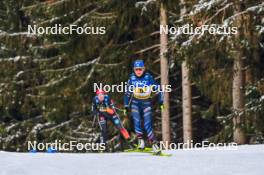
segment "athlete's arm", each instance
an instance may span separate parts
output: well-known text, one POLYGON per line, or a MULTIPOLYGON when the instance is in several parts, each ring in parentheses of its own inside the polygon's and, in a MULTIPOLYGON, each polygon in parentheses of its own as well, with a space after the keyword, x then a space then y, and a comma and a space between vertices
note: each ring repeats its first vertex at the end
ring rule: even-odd
POLYGON ((161 106, 163 103, 164 95, 162 87, 158 84, 157 83, 153 77, 154 76, 150 75, 150 79, 151 85, 153 86, 153 90, 157 93, 155 94, 158 94, 159 98, 159 102, 161 106))
POLYGON ((126 89, 124 97, 124 105, 126 109, 127 107, 128 109, 130 100, 132 97, 132 92, 131 92, 129 87, 131 84, 131 79, 129 79, 127 83, 126 89))

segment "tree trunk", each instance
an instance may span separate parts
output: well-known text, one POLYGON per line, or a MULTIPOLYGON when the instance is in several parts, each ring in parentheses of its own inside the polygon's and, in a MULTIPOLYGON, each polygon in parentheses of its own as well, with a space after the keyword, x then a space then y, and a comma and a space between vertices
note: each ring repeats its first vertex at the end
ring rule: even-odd
POLYGON ((245 139, 245 135, 241 127, 242 123, 243 123, 242 120, 244 114, 241 115, 240 112, 241 114, 244 110, 245 104, 244 98, 245 94, 244 95, 245 79, 245 75, 243 69, 243 61, 241 57, 241 54, 238 54, 234 60, 233 71, 233 107, 235 114, 235 115, 233 119, 234 131, 233 136, 234 142, 238 143, 239 144, 244 144, 246 140, 245 139))
MULTIPOLYGON (((168 66, 168 61, 167 57, 168 47, 167 48, 168 42, 168 37, 166 33, 164 32, 163 31, 160 35, 160 61, 161 81, 161 85, 167 85, 169 84, 168 71, 169 73, 168 66)), ((168 92, 164 92, 164 109, 162 112, 162 138, 163 142, 169 142, 171 141, 170 136, 170 111, 169 94, 168 92)), ((161 1, 160 12, 160 25, 162 25, 165 27, 167 24, 167 19, 166 8, 162 2, 161 1)))
MULTIPOLYGON (((187 66, 186 60, 185 62, 184 60, 181 66, 182 72, 182 101, 183 119, 183 140, 187 145, 187 147, 190 147, 190 144, 192 140, 192 100, 191 85, 190 80, 189 69, 187 66)), ((182 16, 186 13, 185 2, 184 0, 181 0, 181 6, 182 4, 181 12, 181 16, 182 16)))
MULTIPOLYGON (((245 108, 245 91, 244 93, 245 87, 245 74, 244 70, 243 57, 242 59, 243 54, 242 52, 239 44, 235 43, 236 46, 237 44, 237 50, 234 58, 233 71, 233 87, 232 91, 233 105, 233 109, 235 113, 235 115, 233 118, 233 128, 234 126, 233 135, 233 141, 239 144, 243 144, 246 142, 245 135, 242 128, 244 114, 242 114, 245 108)), ((236 24, 238 28, 238 32, 236 36, 236 41, 240 40, 242 25, 242 19, 241 14, 237 19, 236 24)), ((235 13, 239 13, 241 11, 239 2, 237 2, 235 13)))
POLYGON ((188 145, 189 147, 192 139, 192 101, 191 84, 189 78, 189 69, 187 66, 187 65, 186 61, 184 61, 181 66, 182 72, 182 101, 183 119, 183 137, 184 143, 188 143, 188 145))

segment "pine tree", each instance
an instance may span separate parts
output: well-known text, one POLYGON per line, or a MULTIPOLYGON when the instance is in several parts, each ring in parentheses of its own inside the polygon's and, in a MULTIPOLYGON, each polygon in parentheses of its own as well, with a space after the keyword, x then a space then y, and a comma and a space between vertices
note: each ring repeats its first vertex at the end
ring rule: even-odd
MULTIPOLYGON (((181 63, 182 77, 182 99, 183 117, 183 137, 184 143, 187 143, 189 147, 192 139, 192 98, 190 76, 189 69, 186 60, 183 60, 182 65, 181 63)), ((186 13, 185 1, 183 0, 181 0, 181 16, 184 16, 186 13)))
MULTIPOLYGON (((167 35, 165 32, 161 32, 160 37, 160 53, 161 59, 160 57, 161 79, 161 86, 162 84, 165 88, 166 85, 169 85, 169 81, 168 77, 169 75, 168 60, 167 56, 168 52, 168 40, 167 35)), ((169 142, 171 141, 170 136, 170 111, 169 94, 168 92, 164 92, 164 109, 162 112, 162 137, 164 144, 165 142, 169 142)), ((167 22, 166 6, 165 5, 162 1, 160 4, 160 25, 165 27, 168 25, 167 22)))
MULTIPOLYGON (((26 149, 26 140, 37 140, 45 142, 60 139, 67 141, 74 139, 88 138, 84 141, 95 142, 98 138, 98 129, 91 127, 90 107, 93 94, 93 83, 118 84, 122 81, 126 81, 131 71, 130 66, 135 59, 144 59, 148 68, 154 75, 158 82, 161 79, 172 85, 172 92, 165 102, 165 111, 170 112, 165 122, 170 124, 171 130, 166 126, 167 133, 171 132, 171 142, 183 142, 183 120, 186 112, 194 119, 188 118, 188 127, 192 121, 193 139, 198 142, 207 139, 213 142, 231 142, 236 128, 243 131, 250 143, 262 143, 264 137, 263 116, 264 102, 263 98, 264 90, 264 84, 262 78, 264 74, 264 65, 261 59, 264 54, 263 47, 264 43, 263 26, 264 3, 260 0, 250 0, 240 1, 241 11, 235 9, 236 0, 227 1, 213 0, 195 0, 185 1, 185 6, 189 13, 181 14, 181 8, 179 0, 162 1, 167 15, 167 26, 184 26, 191 23, 195 28, 202 25, 216 25, 228 27, 242 26, 239 35, 210 35, 206 33, 198 35, 168 34, 162 45, 159 31, 161 10, 160 1, 137 1, 77 0, 17 0, 1 0, 0 5, 0 120, 1 149, 22 151, 26 149), (35 25, 42 27, 52 26, 56 24, 67 26, 74 23, 80 26, 105 26, 107 30, 106 35, 36 35, 27 33, 27 25, 35 25), (241 103, 236 102, 237 96, 245 101, 241 103), (166 54, 160 54, 161 46, 167 46, 163 48, 166 54), (166 64, 160 64, 165 59, 166 64), (168 67, 161 70, 164 65, 168 67), (240 19, 243 23, 237 23, 240 19), (232 92, 235 97, 232 100, 232 92)), ((158 110, 154 110, 153 116, 155 131, 158 139, 162 139, 162 119, 158 110)), ((119 143, 118 134, 111 126, 109 130, 113 147, 119 143)), ((110 93, 118 105, 122 103, 123 93, 110 93)))
MULTIPOLYGON (((193 112, 195 115, 194 129, 197 130, 196 122, 209 120, 213 120, 220 123, 220 131, 217 129, 208 136, 210 140, 215 142, 222 141, 232 141, 233 129, 233 116, 239 115, 232 110, 232 88, 233 76, 233 63, 234 59, 239 57, 246 58, 246 60, 241 60, 247 65, 242 68, 243 72, 248 66, 253 64, 253 59, 248 59, 252 57, 252 52, 248 51, 253 47, 256 48, 256 45, 251 43, 242 33, 239 38, 233 35, 210 35, 207 33, 203 34, 195 34, 191 35, 177 34, 171 36, 173 43, 175 57, 187 60, 187 65, 190 70, 190 77, 192 81, 193 92, 200 95, 193 100, 193 112), (204 103, 202 99, 210 101, 204 103), (234 53, 242 54, 239 56, 234 53), (240 45, 238 49, 236 45, 240 45), (202 119, 199 119, 199 114, 202 119)), ((229 27, 233 27, 238 17, 243 15, 243 26, 246 17, 251 16, 251 23, 242 27, 245 29, 251 28, 251 30, 259 34, 258 40, 261 41, 261 28, 257 25, 261 23, 258 19, 263 12, 263 4, 259 1, 252 1, 238 2, 244 8, 239 12, 235 11, 235 1, 209 1, 188 1, 188 6, 190 9, 190 14, 181 15, 180 20, 176 13, 170 13, 170 23, 175 26, 191 24, 195 27, 205 25, 216 25, 229 27)), ((245 114, 239 125, 247 132, 253 132, 248 128, 252 126, 249 117, 245 114)), ((249 107, 252 103, 247 100, 244 113, 260 107, 253 108, 249 107)), ((255 69, 253 74, 255 74, 258 66, 254 65, 255 69)), ((255 52, 255 55, 261 55, 262 52, 255 52)), ((194 132, 194 138, 196 138, 198 133, 194 132)), ((237 89, 236 93, 242 90, 237 89)), ((260 101, 257 97, 256 101, 260 101)), ((262 118, 260 114, 258 118, 262 118)))
MULTIPOLYGON (((235 113, 233 119, 234 128, 234 132, 233 136, 234 138, 234 142, 238 143, 239 144, 244 144, 246 141, 245 134, 242 128, 242 125, 244 125, 244 121, 245 101, 245 79, 243 51, 239 46, 241 45, 237 44, 237 49, 234 57, 233 74, 233 89, 232 93, 233 97, 233 108, 235 113)), ((236 22, 238 28, 237 39, 236 41, 239 41, 241 39, 243 22, 242 20, 242 16, 238 16, 236 22)), ((235 13, 240 13, 241 11, 241 5, 238 0, 237 2, 236 0, 235 13)))

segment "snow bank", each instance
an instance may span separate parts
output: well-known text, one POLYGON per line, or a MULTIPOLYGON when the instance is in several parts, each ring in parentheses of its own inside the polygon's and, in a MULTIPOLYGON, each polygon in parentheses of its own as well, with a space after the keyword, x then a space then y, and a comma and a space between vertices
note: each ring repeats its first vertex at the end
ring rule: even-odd
POLYGON ((0 152, 0 175, 53 175, 57 175, 61 174, 66 175, 99 175, 103 174, 112 175, 144 175, 148 174, 155 175, 176 175, 224 175, 259 175, 263 173, 262 167, 264 160, 264 145, 246 145, 244 146, 239 146, 238 150, 185 150, 167 151, 174 155, 171 157, 162 157, 154 156, 144 153, 104 153, 100 154, 90 153, 85 154, 81 153, 20 153, 0 152))

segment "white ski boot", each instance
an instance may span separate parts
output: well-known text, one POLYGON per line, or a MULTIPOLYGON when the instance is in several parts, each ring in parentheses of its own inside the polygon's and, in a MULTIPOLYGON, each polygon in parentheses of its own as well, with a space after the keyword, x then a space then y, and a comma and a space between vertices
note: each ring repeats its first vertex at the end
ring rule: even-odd
POLYGON ((152 145, 152 149, 154 154, 157 155, 161 154, 161 150, 155 141, 152 145))
POLYGON ((144 150, 143 149, 145 148, 145 143, 143 139, 138 139, 138 149, 144 150))

